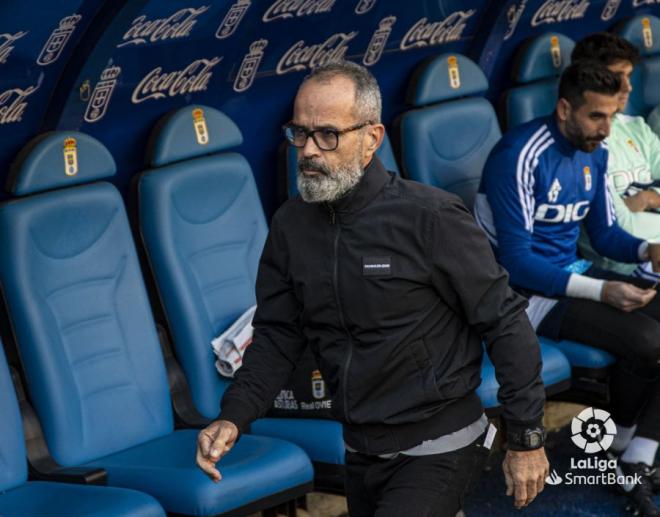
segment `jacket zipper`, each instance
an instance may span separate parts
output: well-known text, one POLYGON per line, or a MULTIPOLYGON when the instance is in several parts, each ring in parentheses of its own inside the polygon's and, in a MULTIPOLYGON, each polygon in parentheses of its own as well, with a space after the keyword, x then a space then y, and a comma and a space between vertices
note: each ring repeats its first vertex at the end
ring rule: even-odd
MULTIPOLYGON (((341 326, 348 338, 349 348, 347 358, 344 365, 343 388, 344 416, 347 423, 351 423, 348 412, 347 386, 348 380, 348 373, 352 357, 353 347, 352 338, 345 323, 342 306, 340 300, 338 288, 338 246, 341 230, 341 226, 337 224, 334 242, 333 283, 334 293, 337 306, 341 326)), ((336 223, 336 213, 333 207, 328 205, 331 217, 331 223, 334 227, 336 223)))

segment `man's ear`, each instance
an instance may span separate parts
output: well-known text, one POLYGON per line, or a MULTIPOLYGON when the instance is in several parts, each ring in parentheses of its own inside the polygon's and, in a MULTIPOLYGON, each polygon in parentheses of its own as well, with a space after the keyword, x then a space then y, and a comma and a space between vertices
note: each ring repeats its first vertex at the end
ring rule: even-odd
POLYGON ((368 150, 373 154, 381 145, 384 138, 385 129, 383 124, 378 123, 369 126, 366 133, 366 150, 368 150))
POLYGON ((568 119, 571 113, 572 108, 568 100, 564 98, 560 98, 557 103, 556 112, 559 119, 564 122, 568 119))

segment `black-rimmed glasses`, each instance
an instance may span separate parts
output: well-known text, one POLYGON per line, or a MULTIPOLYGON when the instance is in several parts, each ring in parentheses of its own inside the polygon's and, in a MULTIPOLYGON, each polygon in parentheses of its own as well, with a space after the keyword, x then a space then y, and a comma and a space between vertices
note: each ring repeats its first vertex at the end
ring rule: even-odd
POLYGON ((360 123, 341 130, 332 128, 307 129, 307 128, 290 123, 283 126, 284 133, 285 137, 294 147, 301 148, 305 146, 307 139, 311 136, 318 148, 324 151, 333 151, 337 149, 339 142, 339 136, 346 133, 361 129, 366 126, 372 124, 371 120, 366 122, 360 123))

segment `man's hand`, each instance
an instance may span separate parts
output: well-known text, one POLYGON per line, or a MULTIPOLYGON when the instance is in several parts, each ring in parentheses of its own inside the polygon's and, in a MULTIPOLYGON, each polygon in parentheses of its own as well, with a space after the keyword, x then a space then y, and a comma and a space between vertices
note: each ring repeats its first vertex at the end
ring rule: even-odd
POLYGON ((657 273, 660 272, 660 243, 649 243, 647 250, 648 258, 652 265, 653 271, 657 273))
POLYGON ((217 461, 228 452, 234 445, 238 437, 238 429, 236 425, 231 422, 224 420, 216 420, 198 434, 196 461, 199 468, 203 471, 215 482, 220 481, 222 477, 216 466, 217 461))
POLYGON ((549 464, 543 447, 538 449, 529 451, 518 451, 508 450, 502 465, 505 477, 506 485, 506 496, 514 495, 514 505, 518 510, 530 504, 537 495, 543 490, 546 478, 549 474, 549 464))
POLYGON ((652 190, 642 190, 634 195, 624 198, 624 201, 626 205, 631 212, 640 212, 660 208, 660 195, 656 192, 652 190))
MULTIPOLYGON (((601 300, 604 302, 625 312, 630 312, 646 305, 653 299, 656 293, 655 289, 643 289, 629 283, 617 281, 606 281, 602 289, 601 300)), ((648 245, 650 250, 652 245, 648 245)), ((657 259, 660 260, 660 255, 657 259)))

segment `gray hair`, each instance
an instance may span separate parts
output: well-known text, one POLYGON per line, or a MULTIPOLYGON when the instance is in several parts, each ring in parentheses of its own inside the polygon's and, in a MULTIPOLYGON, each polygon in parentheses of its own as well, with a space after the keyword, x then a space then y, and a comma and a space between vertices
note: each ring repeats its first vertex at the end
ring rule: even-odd
POLYGON ((304 78, 301 86, 311 80, 322 81, 328 81, 337 76, 344 76, 350 79, 354 83, 356 88, 354 109, 356 116, 372 123, 380 123, 381 119, 381 109, 382 103, 380 89, 375 78, 367 68, 351 61, 343 60, 338 61, 331 61, 316 68, 304 78))

